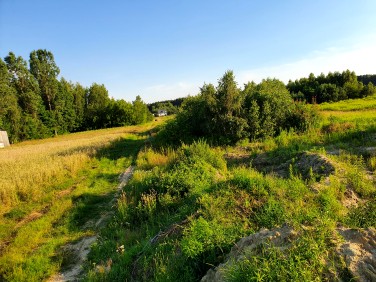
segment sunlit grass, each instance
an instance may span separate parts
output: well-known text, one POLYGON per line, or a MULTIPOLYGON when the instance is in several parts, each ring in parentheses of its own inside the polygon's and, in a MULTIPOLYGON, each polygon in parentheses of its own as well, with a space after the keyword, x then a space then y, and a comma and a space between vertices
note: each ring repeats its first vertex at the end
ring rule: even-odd
POLYGON ((114 141, 133 133, 138 134, 142 133, 159 123, 159 121, 142 126, 124 127, 71 134, 48 139, 28 141, 17 144, 4 149, 0 150, 0 157, 1 161, 0 166, 0 215, 7 211, 11 207, 21 203, 43 201, 47 194, 52 193, 56 193, 56 191, 49 191, 52 186, 57 185, 68 178, 76 175, 100 149, 106 148, 114 141))
POLYGON ((112 208, 108 203, 113 199, 118 183, 118 176, 130 165, 134 162, 137 153, 151 133, 153 128, 165 120, 158 118, 152 122, 141 126, 124 127, 71 134, 48 139, 23 142, 9 147, 0 151, 0 176, 0 235, 0 280, 13 281, 42 281, 58 271, 64 259, 61 250, 62 245, 92 234, 96 226, 89 225, 83 229, 84 225, 89 221, 98 219, 103 212, 112 208))
POLYGON ((360 99, 350 99, 337 102, 333 103, 326 103, 320 104, 320 109, 324 111, 356 111, 361 110, 376 109, 376 95, 371 96, 360 99))
POLYGON ((344 121, 371 121, 376 118, 376 108, 374 109, 369 109, 361 111, 322 111, 322 114, 327 118, 333 117, 339 120, 344 121))

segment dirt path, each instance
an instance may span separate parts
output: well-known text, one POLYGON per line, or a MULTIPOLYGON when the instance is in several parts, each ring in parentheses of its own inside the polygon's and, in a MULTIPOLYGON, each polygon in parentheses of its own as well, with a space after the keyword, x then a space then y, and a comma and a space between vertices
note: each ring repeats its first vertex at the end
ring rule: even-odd
MULTIPOLYGON (((53 276, 46 281, 51 282, 74 281, 80 280, 82 273, 82 267, 85 262, 90 251, 90 247, 97 240, 97 235, 86 237, 73 244, 67 244, 64 248, 64 253, 68 253, 70 258, 74 258, 75 262, 71 264, 68 268, 53 276)), ((127 183, 133 174, 134 170, 134 166, 130 166, 120 175, 119 180, 120 182, 117 188, 117 192, 112 200, 107 204, 111 206, 115 204, 117 199, 120 194, 122 189, 127 183)), ((90 221, 86 223, 83 229, 85 229, 89 226, 93 226, 96 228, 103 226, 108 221, 112 214, 112 211, 107 211, 102 214, 100 218, 95 221, 90 221)))

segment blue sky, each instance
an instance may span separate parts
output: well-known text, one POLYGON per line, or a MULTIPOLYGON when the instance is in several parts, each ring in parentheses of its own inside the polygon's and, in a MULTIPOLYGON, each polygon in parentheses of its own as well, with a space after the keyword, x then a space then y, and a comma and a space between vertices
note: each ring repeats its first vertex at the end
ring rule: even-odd
POLYGON ((376 0, 326 0, 306 1, 290 0, 260 1, 164 0, 157 1, 75 0, 0 0, 0 57, 4 58, 11 51, 27 60, 32 50, 46 49, 52 52, 64 78, 88 86, 95 82, 104 84, 113 98, 131 101, 139 94, 146 103, 197 94, 203 83, 216 83, 227 69, 233 70, 240 86, 250 80, 259 81, 263 78, 275 77, 285 81, 306 76, 311 72, 316 74, 353 69, 357 74, 376 73, 376 0))

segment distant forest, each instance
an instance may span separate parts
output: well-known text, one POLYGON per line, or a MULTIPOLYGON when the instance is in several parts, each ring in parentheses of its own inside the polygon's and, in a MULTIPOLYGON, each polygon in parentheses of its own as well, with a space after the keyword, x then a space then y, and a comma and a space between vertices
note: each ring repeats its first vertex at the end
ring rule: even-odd
POLYGON ((178 111, 178 109, 182 104, 185 99, 186 98, 178 98, 174 100, 168 100, 156 102, 149 104, 148 105, 149 111, 153 113, 153 114, 157 114, 158 110, 166 110, 169 116, 171 114, 176 114, 178 111))
MULTIPOLYGON (((89 87, 85 87, 78 83, 73 83, 63 78, 57 79, 61 69, 55 63, 53 54, 49 51, 40 49, 30 53, 29 62, 11 52, 2 61, 0 57, 0 130, 6 130, 12 143, 24 140, 44 138, 66 133, 121 126, 141 124, 153 119, 152 113, 156 113, 160 110, 165 110, 170 114, 177 114, 181 105, 185 104, 188 99, 182 98, 152 103, 147 106, 138 95, 132 103, 121 100, 110 98, 106 87, 102 84, 94 83, 89 87)), ((341 73, 337 72, 316 76, 310 73, 309 77, 289 82, 284 86, 293 100, 309 103, 318 103, 365 97, 375 93, 376 75, 364 75, 358 76, 353 72, 346 70, 341 73)), ((257 89, 255 82, 249 82, 248 87, 257 89)), ((277 93, 269 93, 278 96, 284 87, 280 87, 277 93)), ((281 81, 276 80, 274 83, 284 85, 281 81)), ((250 136, 258 134, 249 132, 250 136)), ((263 80, 264 84, 271 83, 263 80)))
POLYGON ((78 83, 73 83, 64 78, 58 79, 60 69, 56 64, 52 52, 45 50, 37 50, 31 52, 28 64, 22 57, 10 52, 2 61, 0 57, 0 129, 7 131, 12 143, 24 140, 50 137, 59 134, 120 126, 140 124, 154 119, 146 105, 138 95, 132 103, 121 100, 111 99, 106 88, 103 84, 94 83, 89 87, 85 87, 78 83))
POLYGON ((287 87, 292 96, 295 100, 304 100, 310 103, 335 102, 341 100, 366 97, 376 92, 372 80, 376 79, 376 75, 365 75, 357 77, 355 73, 348 70, 341 72, 329 72, 328 75, 324 75, 323 73, 316 77, 311 73, 308 78, 302 78, 298 80, 288 82, 287 87))
POLYGON ((368 75, 361 75, 357 77, 359 79, 357 80, 363 83, 363 84, 367 84, 371 82, 374 85, 376 85, 376 75, 372 75, 366 74, 368 75))

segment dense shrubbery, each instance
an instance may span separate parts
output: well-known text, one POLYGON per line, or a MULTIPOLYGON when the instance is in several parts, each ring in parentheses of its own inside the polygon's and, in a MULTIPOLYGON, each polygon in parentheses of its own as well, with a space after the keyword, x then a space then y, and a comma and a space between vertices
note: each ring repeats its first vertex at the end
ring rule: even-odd
POLYGON ((263 80, 260 84, 250 83, 246 84, 243 90, 239 89, 232 71, 228 71, 218 82, 217 88, 210 84, 205 84, 197 96, 188 98, 183 104, 181 110, 175 119, 165 126, 159 137, 162 141, 169 141, 174 143, 189 142, 197 138, 205 138, 215 144, 231 144, 245 138, 255 139, 274 136, 283 130, 293 128, 299 131, 303 131, 316 124, 318 120, 318 114, 314 107, 301 103, 293 101, 288 90, 281 81, 274 79, 263 80))
POLYGON ((146 105, 139 96, 132 104, 122 100, 110 99, 105 86, 94 83, 87 89, 78 83, 69 82, 62 77, 59 81, 57 77, 60 71, 56 64, 52 53, 44 50, 31 51, 29 64, 21 57, 17 57, 11 51, 4 61, 0 59, 0 129, 7 131, 12 143, 23 140, 49 137, 57 134, 118 126, 137 124, 152 120, 152 116, 146 105))

